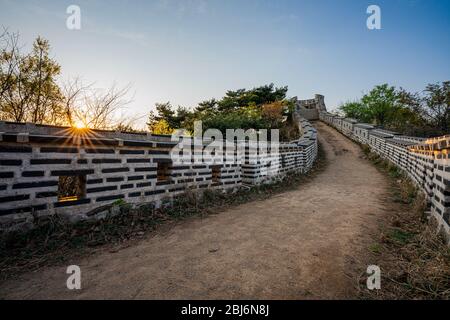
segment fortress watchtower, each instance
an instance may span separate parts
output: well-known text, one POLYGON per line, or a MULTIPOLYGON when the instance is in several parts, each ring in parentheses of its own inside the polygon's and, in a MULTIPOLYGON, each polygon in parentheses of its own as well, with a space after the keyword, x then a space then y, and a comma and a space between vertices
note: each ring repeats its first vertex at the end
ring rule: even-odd
POLYGON ((319 112, 323 111, 323 113, 327 111, 323 95, 316 94, 314 99, 300 100, 297 99, 296 104, 296 110, 300 116, 308 120, 319 120, 319 112))

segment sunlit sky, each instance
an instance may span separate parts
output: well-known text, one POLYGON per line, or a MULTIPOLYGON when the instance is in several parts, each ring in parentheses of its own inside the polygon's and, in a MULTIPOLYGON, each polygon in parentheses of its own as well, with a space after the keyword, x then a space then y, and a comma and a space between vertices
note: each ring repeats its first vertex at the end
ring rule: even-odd
POLYGON ((52 47, 51 55, 62 65, 62 79, 79 76, 87 83, 95 82, 95 87, 106 88, 115 82, 122 86, 132 84, 133 101, 127 106, 126 114, 142 114, 141 124, 145 123, 145 116, 156 102, 170 101, 175 105, 194 106, 200 101, 214 97, 219 98, 229 89, 249 88, 274 82, 276 86, 289 86, 289 95, 309 99, 316 93, 324 94, 328 108, 332 109, 342 102, 356 98, 377 84, 386 82, 415 91, 423 90, 426 84, 450 79, 450 0, 420 0, 307 0, 303 1, 219 0, 96 1, 0 0, 0 25, 21 33, 21 40, 27 49, 39 34, 48 39, 52 47), (366 26, 367 8, 371 3, 381 7, 382 30, 368 30, 366 26), (81 7, 81 30, 67 30, 66 25, 66 9, 71 3, 81 7))

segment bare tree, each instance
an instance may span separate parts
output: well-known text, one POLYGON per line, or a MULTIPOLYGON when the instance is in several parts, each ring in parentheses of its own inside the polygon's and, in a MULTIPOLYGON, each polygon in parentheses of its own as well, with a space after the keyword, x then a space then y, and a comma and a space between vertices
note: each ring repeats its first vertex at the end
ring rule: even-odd
POLYGON ((132 117, 126 117, 119 115, 119 111, 128 105, 132 101, 129 97, 130 85, 120 88, 115 83, 108 90, 94 89, 92 84, 84 85, 79 78, 75 78, 63 84, 64 100, 64 119, 67 124, 73 126, 78 126, 87 127, 93 129, 113 129, 119 126, 130 129, 135 121, 132 117))
POLYGON ((4 27, 0 39, 0 115, 1 119, 22 122, 27 121, 37 123, 50 123, 59 117, 60 109, 60 101, 62 97, 59 86, 56 82, 56 78, 60 72, 60 66, 53 60, 49 56, 50 47, 48 41, 42 38, 38 37, 33 44, 33 48, 30 54, 22 54, 19 45, 19 33, 11 33, 4 27))
POLYGON ((75 126, 75 122, 78 120, 76 113, 81 104, 84 100, 88 92, 91 88, 92 84, 84 85, 79 77, 75 77, 64 82, 62 86, 62 90, 64 98, 63 101, 63 116, 62 120, 64 124, 71 126, 75 126))
POLYGON ((21 73, 20 66, 23 60, 18 43, 19 39, 19 34, 10 32, 4 26, 0 38, 0 92, 0 117, 5 120, 22 121, 25 114, 23 109, 23 105, 18 105, 14 102, 16 98, 21 92, 21 87, 19 84, 19 79, 21 79, 21 73))
POLYGON ((142 115, 126 116, 122 114, 118 116, 118 122, 114 125, 112 129, 117 131, 124 132, 145 132, 145 129, 136 127, 136 123, 146 117, 146 115, 142 115))
POLYGON ((127 100, 126 96, 127 96, 130 89, 129 85, 123 88, 118 88, 114 83, 108 90, 104 91, 100 90, 96 90, 89 96, 85 100, 85 111, 83 114, 83 120, 86 121, 86 126, 95 129, 108 129, 114 126, 116 120, 114 118, 115 114, 122 108, 131 102, 131 100, 127 100))
POLYGON ((50 46, 48 41, 40 37, 39 37, 34 41, 32 54, 28 57, 31 68, 31 79, 30 88, 32 99, 32 107, 30 116, 33 123, 53 123, 54 119, 58 117, 61 113, 61 108, 62 94, 59 86, 56 81, 56 76, 60 75, 60 65, 49 57, 50 46))
POLYGON ((429 84, 424 91, 426 95, 424 99, 425 105, 424 109, 427 116, 431 119, 433 124, 438 128, 445 134, 450 133, 450 81, 445 81, 440 84, 439 83, 433 84, 429 84))
POLYGON ((93 129, 113 129, 117 128, 129 131, 133 129, 133 124, 136 120, 129 116, 123 116, 118 113, 133 100, 129 98, 130 84, 119 88, 115 83, 108 90, 95 89, 92 84, 85 85, 78 76, 61 84, 56 80, 60 73, 60 67, 58 63, 49 57, 50 46, 48 41, 40 37, 35 40, 31 53, 23 54, 19 45, 19 33, 10 33, 6 27, 0 31, 0 120, 89 127, 93 129))

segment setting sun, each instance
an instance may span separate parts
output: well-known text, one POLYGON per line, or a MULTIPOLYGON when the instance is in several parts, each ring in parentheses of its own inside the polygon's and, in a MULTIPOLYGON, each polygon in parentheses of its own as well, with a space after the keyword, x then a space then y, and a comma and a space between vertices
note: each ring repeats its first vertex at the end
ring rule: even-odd
POLYGON ((74 128, 79 129, 85 129, 88 127, 81 121, 76 121, 73 125, 74 128))

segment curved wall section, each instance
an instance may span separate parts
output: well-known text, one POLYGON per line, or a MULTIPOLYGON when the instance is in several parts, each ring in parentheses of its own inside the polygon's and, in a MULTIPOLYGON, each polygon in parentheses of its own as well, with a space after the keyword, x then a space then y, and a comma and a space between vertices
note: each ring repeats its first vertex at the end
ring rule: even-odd
POLYGON ((358 123, 355 119, 343 118, 327 112, 320 112, 319 116, 320 120, 335 128, 342 133, 352 139, 358 142, 369 146, 373 152, 390 161, 403 170, 425 194, 431 206, 431 214, 437 222, 440 230, 446 235, 450 243, 450 135, 429 139, 415 137, 405 136, 398 133, 377 128, 370 124, 358 123))
MULTIPOLYGON (((295 171, 302 173, 309 171, 317 155, 317 132, 306 120, 296 117, 302 134, 300 139, 287 143, 275 144, 275 151, 261 157, 252 157, 249 151, 252 147, 247 145, 243 154, 235 152, 231 154, 235 161, 209 164, 191 163, 176 165, 171 160, 171 149, 179 143, 172 141, 171 136, 155 135, 148 133, 128 133, 97 130, 81 133, 71 128, 18 123, 0 122, 0 231, 32 229, 40 218, 56 214, 64 217, 71 222, 102 218, 111 213, 112 204, 125 201, 135 206, 144 204, 158 207, 163 202, 180 195, 189 190, 216 189, 233 192, 245 185, 255 185, 283 178, 287 173, 295 171), (74 194, 67 194, 67 184, 70 188, 74 194)), ((193 153, 203 151, 194 148, 193 153)))

